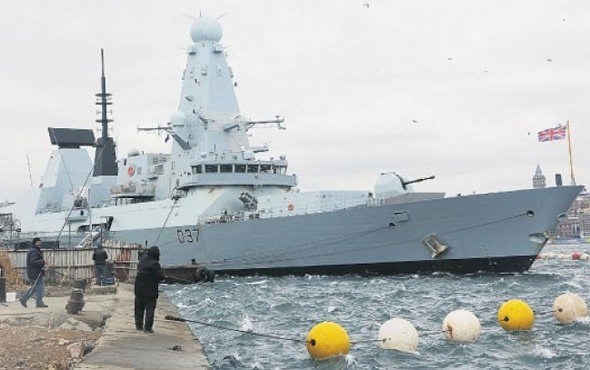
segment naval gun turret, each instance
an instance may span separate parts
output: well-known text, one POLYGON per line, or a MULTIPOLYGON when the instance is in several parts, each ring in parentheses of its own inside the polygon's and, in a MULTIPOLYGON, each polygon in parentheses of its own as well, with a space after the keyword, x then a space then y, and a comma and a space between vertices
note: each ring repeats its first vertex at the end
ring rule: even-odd
POLYGON ((387 204, 392 203, 396 203, 401 201, 435 199, 444 197, 444 193, 415 193, 412 184, 434 179, 434 175, 426 177, 409 180, 394 172, 382 173, 377 180, 375 184, 375 195, 378 200, 387 204))

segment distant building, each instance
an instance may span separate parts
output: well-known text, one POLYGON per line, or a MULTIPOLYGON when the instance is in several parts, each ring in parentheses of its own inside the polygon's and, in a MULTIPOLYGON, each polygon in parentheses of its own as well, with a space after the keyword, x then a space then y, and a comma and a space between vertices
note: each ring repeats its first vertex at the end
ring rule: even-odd
POLYGON ((590 237, 590 213, 583 213, 579 215, 579 224, 580 232, 581 236, 586 238, 590 237))
MULTIPOLYGON (((564 217, 560 217, 560 221, 555 229, 552 233, 552 239, 561 240, 579 240, 581 239, 590 241, 590 194, 584 189, 574 201, 572 205, 564 217)), ((538 164, 533 179, 533 189, 540 189, 546 187, 546 178, 538 164)), ((556 186, 561 186, 560 181, 556 180, 556 186)))
POLYGON ((567 213, 565 219, 560 221, 556 229, 556 238, 564 240, 571 239, 586 239, 590 238, 590 194, 584 189, 574 201, 567 213))
MULTIPOLYGON (((586 239, 590 239, 590 194, 584 189, 574 201, 572 205, 563 218, 562 216, 554 232, 552 232, 552 239, 563 240, 586 239)), ((532 180, 534 189, 546 188, 546 178, 538 164, 532 180)), ((561 186, 560 182, 555 185, 561 186)))
POLYGON ((543 174, 539 165, 537 165, 535 173, 533 177, 533 187, 534 189, 545 188, 546 186, 546 178, 543 174))

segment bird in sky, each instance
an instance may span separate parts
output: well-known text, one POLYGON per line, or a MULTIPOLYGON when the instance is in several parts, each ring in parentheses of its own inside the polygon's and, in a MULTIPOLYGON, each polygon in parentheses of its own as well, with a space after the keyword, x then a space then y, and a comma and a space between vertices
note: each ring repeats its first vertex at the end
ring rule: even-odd
POLYGON ((548 63, 549 62, 552 62, 552 59, 551 58, 547 58, 548 63))
POLYGON ((416 124, 417 122, 418 124, 418 121, 414 119, 414 120, 411 121, 416 124))
POLYGON ((371 7, 369 6, 371 5, 367 2, 362 5, 365 6, 367 8, 371 7))

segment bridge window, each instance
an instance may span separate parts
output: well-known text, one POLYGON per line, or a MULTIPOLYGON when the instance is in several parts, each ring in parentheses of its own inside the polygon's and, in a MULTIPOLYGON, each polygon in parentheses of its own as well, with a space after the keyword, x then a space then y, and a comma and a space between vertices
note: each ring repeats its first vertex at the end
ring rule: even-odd
POLYGON ((205 165, 205 172, 208 173, 217 173, 218 171, 218 165, 216 164, 214 165, 205 165))
POLYGON ((231 173, 232 171, 232 165, 230 164, 224 164, 220 165, 220 172, 223 173, 231 173))
POLYGON ((260 166, 260 172, 263 173, 270 173, 271 171, 271 167, 273 167, 269 164, 264 164, 260 166))
POLYGON ((197 166, 192 166, 192 173, 195 174, 201 174, 202 172, 202 165, 195 165, 197 166))
POLYGON ((235 167, 235 172, 238 173, 245 173, 246 171, 246 165, 240 164, 236 164, 235 167))
POLYGON ((258 173, 259 171, 259 165, 248 164, 247 167, 247 172, 250 173, 258 173))

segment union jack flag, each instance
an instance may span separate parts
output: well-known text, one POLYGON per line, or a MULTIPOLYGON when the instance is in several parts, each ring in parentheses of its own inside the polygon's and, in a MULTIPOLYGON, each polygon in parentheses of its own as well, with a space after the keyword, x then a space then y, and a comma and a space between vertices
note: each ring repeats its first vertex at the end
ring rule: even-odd
POLYGON ((566 126, 559 125, 558 127, 546 129, 542 131, 538 132, 538 141, 541 142, 545 142, 549 141, 565 139, 567 134, 567 130, 566 126))

